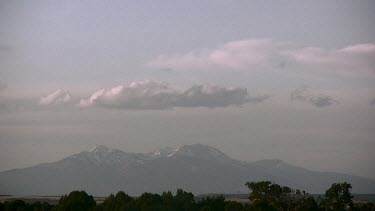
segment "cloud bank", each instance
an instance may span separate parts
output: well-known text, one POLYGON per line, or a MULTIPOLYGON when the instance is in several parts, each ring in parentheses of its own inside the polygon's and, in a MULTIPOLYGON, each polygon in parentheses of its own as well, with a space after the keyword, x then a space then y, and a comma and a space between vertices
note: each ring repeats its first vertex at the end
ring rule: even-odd
POLYGON ((227 88, 215 86, 203 85, 197 85, 190 88, 183 93, 178 96, 176 104, 177 107, 212 107, 210 108, 219 107, 224 107, 232 105, 241 105, 250 101, 247 91, 247 89, 243 88, 227 88))
POLYGON ((338 102, 340 101, 336 100, 330 96, 326 95, 316 94, 312 93, 307 86, 303 86, 301 87, 296 89, 291 92, 291 100, 294 101, 307 102, 316 107, 323 108, 323 107, 327 107, 340 103, 338 102))
POLYGON ((225 107, 233 105, 240 105, 251 102, 261 102, 267 99, 269 96, 264 96, 250 97, 246 89, 244 88, 230 88, 208 85, 196 85, 182 92, 172 87, 166 83, 146 80, 144 81, 133 82, 128 85, 121 85, 110 88, 102 89, 97 91, 87 98, 81 99, 79 106, 82 107, 97 107, 141 110, 160 110, 171 109, 179 107, 207 107, 211 108, 220 107, 225 107))
POLYGON ((133 82, 128 85, 121 85, 106 89, 99 90, 92 94, 89 98, 80 100, 79 107, 89 107, 94 106, 110 108, 129 109, 169 109, 174 107, 174 103, 176 100, 177 95, 176 90, 172 89, 168 84, 160 82, 148 81, 142 81, 138 82, 133 82))
POLYGON ((72 97, 71 97, 70 93, 62 89, 59 89, 45 96, 40 98, 38 103, 40 104, 38 105, 53 105, 64 104, 70 102, 72 97))
POLYGON ((218 69, 245 70, 258 69, 264 67, 275 67, 284 68, 286 64, 290 63, 299 65, 315 67, 320 69, 339 70, 362 71, 375 71, 375 44, 368 43, 349 46, 339 49, 328 49, 317 47, 299 47, 291 43, 278 42, 267 39, 249 39, 230 42, 224 44, 215 49, 203 49, 191 51, 184 54, 174 55, 160 55, 147 64, 150 67, 158 69, 174 69, 178 70, 207 69, 218 69))
POLYGON ((268 62, 269 58, 273 53, 278 44, 266 39, 260 39, 258 40, 244 40, 229 42, 222 45, 216 49, 202 49, 189 52, 185 54, 177 55, 160 55, 155 59, 149 62, 148 66, 153 68, 162 69, 172 68, 175 69, 201 69, 218 68, 241 69, 251 66, 264 64, 268 62))
POLYGON ((295 62, 306 65, 312 65, 323 66, 337 69, 341 70, 364 71, 375 71, 375 44, 359 44, 357 45, 349 46, 341 49, 333 50, 326 49, 315 47, 309 47, 298 49, 293 49, 285 51, 284 54, 291 57, 295 62))

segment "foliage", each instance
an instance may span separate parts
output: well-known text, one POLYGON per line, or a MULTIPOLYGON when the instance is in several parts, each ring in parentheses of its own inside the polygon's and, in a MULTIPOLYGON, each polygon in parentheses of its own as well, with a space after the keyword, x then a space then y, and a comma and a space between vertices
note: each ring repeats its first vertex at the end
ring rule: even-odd
POLYGON ((62 196, 57 207, 56 208, 57 211, 72 211, 70 210, 79 211, 83 211, 94 210, 96 203, 93 197, 94 196, 89 195, 84 191, 74 191, 67 195, 62 196))
POLYGON ((226 201, 225 203, 224 210, 227 211, 243 211, 244 209, 243 205, 241 203, 233 201, 226 201))
POLYGON ((108 210, 115 211, 128 210, 131 208, 134 201, 134 199, 122 191, 119 191, 115 196, 112 194, 103 201, 104 202, 100 204, 95 207, 95 211, 104 211, 108 210))
POLYGON ((169 191, 162 194, 144 193, 139 197, 134 198, 121 191, 115 195, 111 194, 100 204, 96 205, 94 198, 83 191, 74 191, 67 195, 62 196, 58 205, 54 206, 44 202, 44 203, 37 202, 32 204, 28 204, 21 200, 17 200, 9 202, 0 203, 0 211, 49 211, 53 210, 58 211, 64 210, 83 211, 181 211, 285 211, 297 211, 301 210, 306 211, 332 210, 339 211, 343 210, 368 211, 375 211, 375 205, 372 203, 359 203, 353 204, 350 191, 352 186, 348 183, 335 183, 326 191, 325 198, 319 203, 311 196, 304 191, 294 190, 288 187, 284 187, 268 181, 263 181, 259 182, 250 182, 246 183, 250 190, 249 198, 252 202, 244 204, 233 201, 226 201, 223 195, 205 197, 196 202, 192 193, 178 189, 175 196, 169 191))
POLYGON ((325 197, 322 202, 322 208, 323 206, 325 210, 352 210, 354 206, 352 199, 353 197, 351 193, 352 186, 348 183, 344 182, 345 183, 334 183, 325 193, 325 197))
POLYGON ((21 200, 16 200, 12 201, 3 203, 0 203, 0 211, 51 211, 52 209, 54 207, 46 202, 40 203, 42 202, 37 202, 30 204, 28 204, 21 200))
POLYGON ((141 210, 144 211, 162 211, 163 209, 163 203, 162 198, 161 196, 157 194, 147 193, 143 193, 136 201, 136 207, 141 210))
POLYGON ((319 210, 319 208, 313 197, 309 196, 305 191, 295 190, 285 186, 281 186, 277 184, 273 183, 269 181, 262 181, 258 182, 251 182, 245 183, 251 191, 249 199, 253 202, 250 209, 259 210, 278 210, 282 211, 305 210, 319 210))
POLYGON ((225 197, 221 195, 220 196, 208 197, 203 198, 200 202, 197 203, 197 206, 198 210, 216 211, 224 211, 225 203, 225 197))
POLYGON ((252 211, 277 211, 277 209, 265 201, 262 201, 258 200, 251 203, 245 205, 244 208, 245 210, 252 211))
POLYGON ((195 205, 194 196, 191 192, 186 192, 181 189, 178 189, 175 198, 174 196, 174 200, 176 204, 176 210, 186 211, 193 210, 195 209, 195 205))
POLYGON ((357 211, 375 211, 375 204, 371 202, 366 202, 368 203, 355 203, 354 206, 354 210, 357 211))

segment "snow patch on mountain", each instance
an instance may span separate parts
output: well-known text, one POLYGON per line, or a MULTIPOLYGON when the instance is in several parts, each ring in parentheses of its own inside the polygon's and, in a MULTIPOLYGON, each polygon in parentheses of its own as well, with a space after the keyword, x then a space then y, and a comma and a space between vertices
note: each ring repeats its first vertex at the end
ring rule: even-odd
POLYGON ((178 149, 173 150, 173 152, 167 155, 169 156, 166 157, 171 157, 172 156, 178 151, 179 151, 180 148, 176 148, 178 149))
POLYGON ((230 160, 232 159, 219 150, 215 148, 206 145, 198 144, 193 144, 191 145, 186 145, 179 148, 168 156, 168 157, 181 156, 188 157, 192 157, 205 160, 230 160))
POLYGON ((143 164, 145 160, 149 160, 148 157, 143 154, 139 153, 128 153, 117 149, 113 149, 103 145, 99 145, 89 151, 84 151, 74 155, 68 157, 64 160, 79 160, 91 163, 98 166, 104 165, 109 166, 127 166, 131 164, 143 164))
POLYGON ((154 151, 150 153, 144 154, 150 156, 154 158, 159 158, 170 157, 168 156, 176 150, 177 149, 170 147, 164 147, 166 148, 162 148, 154 151))

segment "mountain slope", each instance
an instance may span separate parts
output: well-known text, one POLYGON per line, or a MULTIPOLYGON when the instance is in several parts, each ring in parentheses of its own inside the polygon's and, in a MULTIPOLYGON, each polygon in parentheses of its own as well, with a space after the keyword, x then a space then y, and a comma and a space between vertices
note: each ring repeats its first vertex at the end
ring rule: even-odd
POLYGON ((145 154, 137 153, 128 153, 114 149, 110 149, 104 146, 99 146, 90 151, 85 151, 68 157, 57 162, 37 165, 29 168, 6 171, 0 173, 0 194, 14 194, 57 195, 77 189, 83 189, 94 195, 106 195, 122 190, 133 195, 138 195, 144 192, 159 192, 181 188, 197 194, 208 193, 247 193, 248 191, 244 184, 248 181, 270 180, 280 184, 305 190, 312 193, 323 193, 332 183, 347 181, 353 185, 353 192, 360 193, 375 193, 375 181, 360 177, 343 174, 311 171, 303 168, 290 165, 280 160, 265 160, 254 162, 245 162, 232 159, 217 149, 205 145, 195 144, 183 146, 177 149, 168 148, 145 154))

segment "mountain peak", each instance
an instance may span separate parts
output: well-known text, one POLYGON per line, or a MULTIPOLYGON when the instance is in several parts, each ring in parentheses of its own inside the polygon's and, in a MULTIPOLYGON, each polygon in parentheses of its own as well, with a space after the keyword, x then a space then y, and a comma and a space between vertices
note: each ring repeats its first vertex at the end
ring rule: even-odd
POLYGON ((150 153, 148 153, 150 156, 155 158, 168 157, 174 152, 178 149, 176 149, 171 147, 164 147, 166 148, 161 148, 150 153))
POLYGON ((200 144, 184 145, 176 150, 165 148, 164 157, 158 157, 164 154, 162 149, 154 156, 146 154, 126 152, 100 145, 89 151, 84 151, 53 163, 42 164, 29 168, 0 172, 0 194, 27 195, 60 195, 74 189, 84 189, 96 195, 107 195, 119 190, 124 190, 133 195, 139 195, 146 191, 159 193, 182 186, 192 192, 198 194, 204 193, 247 192, 248 190, 244 184, 248 181, 258 181, 265 180, 274 181, 281 185, 285 185, 315 193, 321 193, 334 182, 350 182, 354 187, 353 192, 373 193, 375 189, 375 180, 335 173, 311 171, 303 168, 290 165, 280 160, 274 159, 262 160, 255 162, 244 162, 231 159, 216 148, 200 144))
POLYGON ((270 167, 275 168, 273 167, 279 168, 289 166, 291 166, 282 160, 278 159, 263 159, 265 160, 260 160, 255 162, 255 164, 267 167, 270 167))
POLYGON ((110 148, 104 145, 98 145, 89 151, 84 151, 74 155, 71 156, 67 158, 70 158, 84 160, 88 161, 97 165, 127 165, 130 163, 135 163, 139 160, 135 153, 127 153, 117 149, 110 148))
POLYGON ((219 160, 228 160, 232 159, 219 150, 213 147, 201 144, 194 144, 190 145, 185 145, 177 149, 167 157, 178 156, 193 157, 206 160, 218 159, 219 160))
POLYGON ((98 145, 96 146, 92 149, 88 152, 105 152, 110 150, 110 148, 104 145, 98 145))

